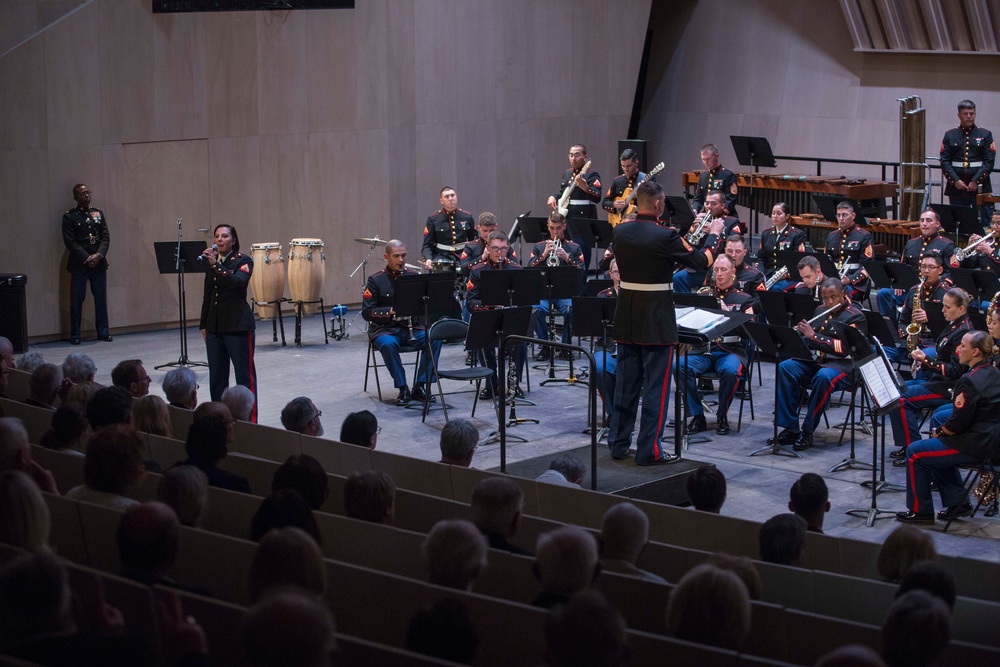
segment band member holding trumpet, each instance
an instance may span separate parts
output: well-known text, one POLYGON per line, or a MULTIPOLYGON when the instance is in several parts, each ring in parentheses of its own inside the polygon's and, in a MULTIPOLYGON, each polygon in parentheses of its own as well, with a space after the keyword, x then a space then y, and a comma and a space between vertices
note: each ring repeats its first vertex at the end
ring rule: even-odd
MULTIPOLYGON (((908 352, 919 347, 930 359, 935 357, 935 341, 928 327, 928 316, 923 306, 928 302, 941 303, 951 285, 943 279, 943 260, 939 252, 931 251, 920 259, 919 267, 920 283, 910 288, 906 296, 900 316, 898 332, 900 340, 907 341, 908 352)), ((886 348, 887 357, 893 362, 902 360, 902 352, 897 348, 886 348)))
MULTIPOLYGON (((423 402, 425 397, 425 385, 431 375, 431 359, 425 352, 421 352, 420 362, 412 393, 408 387, 405 370, 400 358, 400 346, 410 343, 422 346, 426 333, 424 324, 416 318, 401 318, 396 316, 394 309, 394 299, 395 283, 400 276, 418 274, 414 270, 406 268, 407 249, 400 240, 390 240, 386 245, 384 256, 386 263, 385 269, 372 274, 368 279, 363 293, 362 316, 369 323, 368 336, 375 348, 379 351, 399 393, 395 402, 396 406, 406 406, 412 400, 423 402)), ((436 341, 431 344, 433 356, 436 364, 442 343, 436 341)))
POLYGON ((802 280, 798 283, 786 287, 784 291, 800 294, 807 294, 812 295, 815 300, 819 301, 821 297, 820 291, 822 283, 825 279, 819 260, 812 256, 806 256, 799 260, 796 268, 802 280))
MULTIPOLYGON (((558 191, 547 198, 547 205, 552 212, 559 212, 561 200, 565 201, 566 210, 562 212, 565 219, 570 218, 597 218, 597 204, 601 203, 602 186, 600 175, 595 171, 585 167, 589 164, 586 147, 582 144, 573 144, 568 155, 570 168, 563 172, 558 191), (563 198, 568 190, 568 199, 563 198)), ((580 236, 572 239, 583 249, 583 267, 589 267, 591 249, 580 236)))
MULTIPOLYGON (((902 263, 918 268, 921 258, 931 251, 936 251, 940 253, 947 267, 952 260, 956 249, 954 243, 940 233, 941 223, 938 215, 933 209, 927 209, 921 213, 919 222, 921 235, 906 242, 903 251, 902 263)), ((889 317, 893 325, 898 323, 898 307, 904 305, 907 290, 886 288, 879 288, 877 295, 877 303, 880 314, 889 317)))
MULTIPOLYGON (((707 423, 699 393, 697 380, 707 372, 715 370, 719 378, 719 397, 715 431, 717 435, 727 435, 730 431, 727 415, 739 382, 745 371, 748 362, 746 334, 740 329, 709 343, 707 347, 696 353, 689 353, 682 367, 686 372, 686 397, 688 412, 693 416, 686 428, 686 433, 693 434, 707 430, 707 423)), ((756 301, 754 297, 738 288, 735 282, 736 274, 733 259, 727 254, 717 257, 713 265, 714 286, 700 288, 699 292, 716 297, 722 310, 739 312, 754 315, 756 301)))
MULTIPOLYGON (((789 205, 783 202, 778 202, 773 207, 771 217, 773 226, 762 231, 760 235, 760 245, 758 250, 759 268, 772 277, 774 272, 782 268, 778 264, 777 252, 806 252, 807 238, 803 231, 791 225, 791 217, 789 205)), ((768 288, 773 291, 782 291, 794 283, 786 278, 779 279, 768 288)))
POLYGON ((467 243, 476 239, 477 235, 474 228, 475 220, 471 214, 458 208, 456 190, 449 186, 444 186, 440 192, 440 201, 442 208, 427 218, 423 234, 422 251, 423 264, 429 269, 434 269, 436 261, 443 264, 450 264, 450 270, 457 270, 462 254, 467 243))
POLYGON ((856 224, 856 214, 850 202, 842 201, 836 206, 838 229, 829 234, 825 246, 825 252, 832 258, 838 269, 841 282, 846 286, 848 297, 855 301, 863 296, 868 277, 861 267, 861 261, 874 258, 873 241, 871 234, 856 224))
MULTIPOLYGON (((991 271, 996 274, 1000 274, 1000 243, 995 242, 1000 236, 1000 212, 996 212, 991 216, 989 233, 984 236, 978 235, 972 235, 964 248, 955 251, 950 260, 950 267, 955 268, 964 268, 978 270, 991 271)), ((984 313, 989 308, 989 301, 981 301, 979 306, 984 313)))
POLYGON ((854 365, 844 345, 842 334, 843 327, 851 326, 867 334, 867 324, 863 312, 846 294, 846 285, 836 278, 826 278, 821 287, 823 305, 817 308, 815 316, 811 320, 799 322, 794 328, 805 337, 810 348, 818 353, 814 361, 787 359, 779 363, 777 376, 776 423, 781 430, 770 444, 791 445, 796 452, 812 448, 814 432, 832 392, 849 387, 854 374, 854 365), (804 386, 810 389, 809 403, 800 428, 798 420, 799 392, 804 386))
MULTIPOLYGON (((549 266, 573 266, 581 270, 585 267, 584 252, 578 244, 566 238, 566 222, 564 217, 554 210, 549 216, 547 226, 551 238, 534 245, 529 260, 529 267, 549 266)), ((544 340, 548 339, 546 319, 551 306, 548 300, 543 299, 535 308, 535 329, 536 337, 544 340)), ((554 305, 564 319, 562 342, 569 343, 571 338, 571 323, 572 319, 570 299, 556 299, 554 305)), ((551 350, 543 346, 535 357, 535 361, 547 361, 551 350)), ((562 350, 559 357, 569 359, 569 352, 562 350)))
POLYGON ((907 523, 934 523, 935 518, 931 487, 931 482, 936 480, 944 509, 937 513, 937 518, 945 521, 972 514, 973 510, 958 466, 978 463, 984 459, 1000 457, 1000 371, 987 360, 997 352, 992 337, 987 332, 973 331, 965 334, 958 349, 959 362, 970 369, 955 384, 952 414, 943 425, 931 431, 930 438, 913 442, 907 449, 906 502, 908 511, 896 513, 897 520, 907 523))
MULTIPOLYGON (((716 190, 709 193, 705 201, 706 211, 697 216, 689 231, 684 237, 687 243, 698 250, 706 249, 712 252, 713 256, 722 253, 724 242, 731 234, 743 234, 743 228, 739 219, 726 213, 723 193, 716 190), (724 227, 721 236, 715 237, 715 247, 708 247, 709 232, 710 226, 715 219, 722 219, 724 227)), ((673 277, 674 292, 690 293, 705 283, 707 271, 697 268, 689 267, 676 272, 673 277)))

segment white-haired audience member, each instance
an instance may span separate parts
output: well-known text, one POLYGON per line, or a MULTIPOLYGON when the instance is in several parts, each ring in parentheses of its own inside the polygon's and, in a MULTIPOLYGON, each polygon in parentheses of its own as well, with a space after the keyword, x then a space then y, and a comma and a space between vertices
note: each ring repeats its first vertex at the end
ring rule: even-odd
POLYGON ((229 409, 233 417, 236 421, 251 422, 252 409, 255 401, 254 393, 246 386, 237 384, 229 387, 224 391, 221 397, 221 402, 225 404, 229 409))
POLYGON ((487 542, 480 532, 471 522, 457 519, 441 520, 432 528, 422 546, 422 556, 429 573, 429 581, 433 584, 464 590, 469 590, 487 563, 487 542))
POLYGON ((198 386, 196 374, 188 367, 178 367, 165 374, 161 386, 168 404, 175 407, 193 411, 198 404, 197 394, 198 386))
POLYGON ((543 590, 531 604, 539 607, 550 608, 568 601, 573 595, 589 588, 600 571, 597 542, 592 536, 581 528, 574 526, 564 526, 540 535, 537 540, 534 572, 543 590))
POLYGON ((487 539, 490 548, 498 549, 521 555, 532 555, 529 551, 511 542, 521 523, 524 496, 521 487, 509 477, 493 476, 481 480, 474 489, 470 508, 472 521, 487 539))
POLYGON ((751 607, 749 595, 745 585, 735 573, 709 564, 701 564, 690 570, 684 575, 670 595, 666 615, 667 627, 674 637, 687 641, 715 646, 736 651, 748 635, 751 621, 751 607))
POLYGON ((29 396, 25 399, 25 404, 55 411, 58 400, 58 396, 63 380, 62 370, 54 364, 44 363, 36 367, 31 373, 29 381, 29 396))
POLYGON ((249 667, 317 667, 329 665, 337 648, 334 619, 325 605, 309 595, 295 590, 285 590, 266 596, 245 614, 242 624, 243 650, 249 667))
POLYGON ((31 351, 22 355, 17 364, 18 369, 30 374, 36 368, 44 363, 45 363, 42 353, 37 351, 31 351))
POLYGON ((39 465, 31 458, 31 450, 27 431, 20 419, 13 417, 1 417, 0 422, 0 472, 7 470, 18 470, 25 473, 31 477, 42 491, 55 494, 59 493, 52 473, 39 465))
POLYGON ((609 508, 602 519, 601 530, 601 564, 602 570, 641 578, 653 582, 667 584, 662 577, 637 567, 636 563, 648 542, 649 522, 645 513, 631 503, 623 502, 609 508))
POLYGON ((67 355, 62 365, 62 372, 64 377, 75 384, 84 382, 93 381, 96 373, 96 363, 87 355, 80 352, 74 352, 67 355))
POLYGON ((440 442, 441 458, 440 462, 463 467, 471 467, 471 462, 479 440, 479 431, 468 419, 453 419, 444 426, 441 433, 440 442))
POLYGON ((549 469, 537 477, 536 481, 549 483, 574 488, 581 488, 581 484, 586 473, 586 468, 582 461, 576 457, 569 454, 563 454, 556 457, 550 464, 549 469))

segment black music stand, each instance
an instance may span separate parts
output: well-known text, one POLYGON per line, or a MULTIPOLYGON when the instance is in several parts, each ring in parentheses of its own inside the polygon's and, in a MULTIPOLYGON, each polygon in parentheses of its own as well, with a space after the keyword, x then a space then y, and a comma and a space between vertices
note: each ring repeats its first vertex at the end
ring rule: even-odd
MULTIPOLYGON (((534 306, 543 298, 545 293, 543 288, 540 268, 536 267, 529 268, 497 271, 482 271, 480 275, 480 293, 482 303, 489 306, 517 307, 534 306)), ((522 405, 535 405, 533 401, 524 398, 520 399, 522 405)), ((527 383, 530 389, 530 378, 527 383)))
MULTIPOLYGON (((776 162, 768 140, 762 137, 734 136, 730 137, 738 163, 744 166, 752 166, 754 175, 758 173, 760 167, 776 168, 776 162)), ((751 235, 756 235, 759 222, 759 211, 754 204, 754 198, 753 177, 750 181, 750 190, 748 200, 753 222, 751 235)))
MULTIPOLYGON (((533 309, 529 306, 471 311, 466 346, 472 350, 483 350, 498 347, 509 336, 515 335, 522 336, 529 330, 533 309)), ((503 412, 505 405, 510 404, 510 412, 506 426, 510 427, 525 423, 539 423, 538 419, 517 418, 516 413, 516 403, 512 391, 514 383, 506 383, 506 390, 510 394, 495 402, 498 424, 505 418, 503 412)), ((481 446, 500 440, 500 430, 491 432, 479 445, 481 446)), ((512 354, 508 363, 508 376, 514 372, 513 367, 516 362, 512 354)), ((529 442, 525 437, 507 434, 506 438, 522 442, 529 442)), ((493 273, 521 273, 517 271, 500 271, 496 272, 483 272, 484 276, 493 273)), ((526 404, 535 405, 528 401, 526 404)))
POLYGON ((991 271, 974 271, 973 276, 976 283, 979 293, 982 297, 981 301, 990 302, 994 296, 1000 289, 1000 276, 991 271))
MULTIPOLYGON (((555 333, 555 300, 562 299, 570 299, 581 294, 580 269, 570 265, 552 266, 539 267, 541 275, 540 287, 544 289, 549 304, 548 317, 548 330, 549 340, 553 340, 555 333)), ((574 384, 579 383, 582 379, 575 376, 572 354, 569 361, 569 376, 564 379, 555 378, 555 368, 554 363, 555 353, 553 349, 549 354, 547 378, 540 383, 541 387, 551 383, 563 383, 574 384)), ((564 327, 570 326, 564 317, 564 327)))
POLYGON ((898 333, 893 330, 884 316, 877 312, 865 309, 862 309, 863 314, 865 315, 868 331, 883 347, 899 348, 900 342, 898 333))
POLYGON ((975 279, 975 274, 979 273, 978 270, 959 268, 949 268, 949 276, 956 286, 963 289, 975 298, 976 294, 980 296, 979 301, 990 299, 982 297, 986 296, 981 292, 978 284, 975 279))
POLYGON ((199 274, 208 270, 208 261, 197 261, 207 246, 204 241, 183 241, 179 239, 175 242, 153 242, 159 274, 177 274, 179 298, 178 302, 179 310, 180 355, 177 361, 153 366, 156 370, 168 367, 208 367, 207 362, 191 361, 188 356, 186 307, 185 274, 192 269, 199 274))
POLYGON ((760 301, 764 316, 768 323, 779 326, 789 327, 801 321, 810 319, 821 304, 808 294, 801 294, 789 292, 778 292, 764 291, 756 294, 760 301))
POLYGON ((674 293, 672 299, 675 305, 685 307, 692 307, 704 310, 718 309, 719 304, 717 297, 707 294, 702 294, 694 293, 674 293))
POLYGON ((693 224, 695 217, 694 212, 688 199, 683 196, 666 195, 663 217, 668 221, 669 225, 681 230, 686 231, 693 224))
POLYGON ((938 302, 927 302, 922 304, 928 320, 927 325, 930 332, 930 337, 936 339, 944 330, 949 325, 943 314, 942 304, 938 302))
POLYGON ((875 289, 892 289, 896 288, 893 283, 891 277, 887 274, 885 266, 890 262, 883 260, 864 260, 860 263, 871 280, 875 289))
POLYGON ((975 234, 980 236, 984 233, 977 209, 973 207, 955 206, 944 204, 930 204, 930 208, 935 211, 939 217, 942 229, 947 233, 956 237, 963 235, 967 237, 975 234))
POLYGON ((550 235, 547 228, 548 219, 541 217, 529 217, 525 216, 518 219, 518 227, 522 236, 527 243, 536 244, 549 239, 550 235))
MULTIPOLYGON (((607 348, 611 340, 611 333, 614 321, 617 298, 597 297, 573 297, 572 301, 574 333, 579 337, 592 337, 596 339, 601 338, 601 350, 595 354, 595 358, 599 355, 604 355, 606 368, 606 356, 609 354, 607 348)), ((598 442, 605 437, 608 430, 606 426, 602 426, 597 437, 598 442)), ((592 368, 591 376, 594 382, 599 382, 597 377, 592 368)), ((590 428, 598 428, 596 424, 590 428)), ((613 396, 608 398, 613 401, 613 396)))
MULTIPOLYGON (((568 221, 571 237, 580 237, 592 248, 609 248, 614 229, 608 221, 599 219, 570 217, 568 221)), ((589 272, 591 267, 587 266, 584 271, 589 272)), ((593 253, 593 257, 597 257, 598 253, 593 253)), ((598 265, 601 260, 597 260, 598 265)))
POLYGON ((601 278, 587 281, 586 286, 586 291, 585 296, 592 297, 596 296, 601 292, 612 287, 613 285, 613 280, 609 279, 599 279, 601 278))
POLYGON ((520 251, 524 249, 521 243, 522 234, 521 229, 521 221, 529 216, 531 212, 530 208, 528 211, 516 217, 512 226, 508 234, 508 242, 511 246, 516 240, 519 244, 518 248, 520 256, 520 251))
POLYGON ((825 278, 830 277, 838 277, 838 273, 837 268, 831 257, 821 250, 817 250, 809 252, 785 251, 780 251, 776 254, 778 266, 785 265, 789 271, 789 280, 800 282, 801 278, 798 272, 797 265, 804 257, 809 256, 815 257, 820 264, 821 269, 825 278))
MULTIPOLYGON (((856 369, 863 360, 872 354, 872 346, 865 335, 858 329, 848 326, 837 326, 847 352, 854 361, 856 369)), ((855 450, 855 428, 854 411, 856 396, 856 392, 849 407, 849 415, 851 430, 851 439, 849 456, 830 468, 828 472, 833 473, 843 469, 876 467, 877 463, 873 457, 872 463, 858 459, 855 450)), ((864 415, 868 403, 866 395, 862 392, 860 409, 864 415)), ((863 430, 868 432, 867 423, 863 422, 863 430)), ((874 436, 876 435, 875 431, 868 433, 874 436)), ((841 444, 843 440, 843 430, 841 436, 841 444)))
POLYGON ((864 210, 860 203, 856 200, 848 197, 831 194, 813 194, 812 197, 820 213, 824 219, 830 222, 838 223, 836 212, 838 203, 846 201, 851 204, 852 208, 855 213, 855 222, 862 227, 868 227, 868 222, 864 210))
MULTIPOLYGON (((748 322, 743 326, 759 351, 775 359, 774 368, 774 405, 778 406, 778 364, 785 359, 795 359, 812 362, 814 361, 813 355, 801 334, 793 328, 753 322, 748 322)), ((773 436, 765 446, 754 450, 747 454, 748 457, 766 453, 797 458, 802 458, 800 454, 777 443, 778 426, 775 418, 773 425, 773 436)))
POLYGON ((919 279, 916 269, 910 265, 899 262, 888 262, 883 265, 884 270, 890 283, 889 288, 896 289, 908 290, 912 287, 919 284, 919 279))

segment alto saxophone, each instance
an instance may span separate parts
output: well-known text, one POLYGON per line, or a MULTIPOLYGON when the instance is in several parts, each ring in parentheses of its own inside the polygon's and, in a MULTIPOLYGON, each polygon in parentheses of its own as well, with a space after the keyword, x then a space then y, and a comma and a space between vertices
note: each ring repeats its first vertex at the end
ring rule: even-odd
MULTIPOLYGON (((906 326, 906 341, 907 351, 911 353, 919 347, 920 338, 924 328, 923 324, 913 321, 906 326)), ((922 309, 922 302, 921 297, 923 288, 926 278, 922 276, 914 295, 911 312, 922 309)), ((911 375, 915 376, 920 366, 920 362, 914 360, 911 369, 911 375)))

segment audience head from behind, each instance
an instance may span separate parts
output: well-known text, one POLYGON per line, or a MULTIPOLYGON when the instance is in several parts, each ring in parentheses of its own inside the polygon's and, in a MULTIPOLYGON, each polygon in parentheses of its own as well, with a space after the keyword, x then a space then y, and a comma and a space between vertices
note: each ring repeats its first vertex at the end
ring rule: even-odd
POLYGON ((37 484, 26 474, 17 470, 7 470, 0 473, 0 542, 31 552, 37 552, 48 548, 51 523, 48 507, 37 484))
POLYGON ((556 484, 562 486, 581 488, 581 484, 586 473, 586 467, 580 459, 570 454, 561 454, 550 462, 549 469, 536 478, 536 481, 556 484))
POLYGON ((912 526, 904 525, 895 529, 886 539, 879 552, 877 562, 877 570, 880 576, 886 581, 896 583, 901 581, 911 567, 916 564, 923 561, 936 561, 938 557, 932 536, 927 532, 912 526))
POLYGON ((456 519, 440 520, 429 532, 422 546, 422 556, 429 573, 429 583, 462 590, 469 590, 487 563, 487 554, 488 546, 485 539, 475 525, 468 521, 456 519))
POLYGON ((791 512, 803 518, 807 523, 807 527, 809 531, 821 533, 825 514, 830 511, 831 506, 827 486, 822 477, 814 473, 804 473, 791 487, 788 508, 791 512))
POLYGON ((251 420, 253 407, 256 399, 252 391, 246 386, 237 384, 226 388, 221 397, 221 402, 229 408, 232 418, 237 421, 250 422, 251 420))
POLYGON ((86 407, 99 390, 106 388, 97 382, 86 381, 86 382, 77 383, 70 387, 66 393, 66 397, 65 402, 70 402, 79 404, 86 407))
POLYGON ((519 484, 510 478, 500 475, 483 478, 473 490, 470 509, 472 521, 487 537, 493 548, 505 548, 502 545, 514 537, 521 524, 524 499, 524 494, 519 484), (497 536, 503 540, 496 540, 497 536))
POLYGON ((167 401, 171 405, 182 409, 193 410, 198 406, 197 395, 198 386, 196 373, 187 367, 178 367, 166 373, 162 381, 161 386, 167 401))
POLYGON ((627 626, 622 614, 597 590, 586 590, 575 595, 564 605, 554 608, 547 619, 545 629, 547 664, 553 667, 619 667, 631 664, 631 650, 628 643, 627 626))
POLYGON ((195 409, 193 416, 193 421, 208 416, 214 416, 222 419, 226 426, 226 435, 227 445, 233 442, 235 437, 235 421, 229 409, 224 403, 220 402, 211 401, 202 403, 195 409))
POLYGON ((323 598, 327 585, 327 573, 323 555, 315 540, 302 529, 294 527, 271 529, 261 540, 251 564, 249 576, 249 594, 252 602, 257 602, 270 593, 286 587, 295 587, 319 600, 323 598))
POLYGON ((210 414, 203 417, 195 417, 189 428, 185 446, 189 461, 193 464, 200 467, 213 467, 228 454, 228 426, 223 418, 217 415, 210 414))
POLYGON ((250 531, 250 539, 258 542, 270 531, 275 528, 294 527, 302 529, 315 540, 318 545, 322 542, 315 516, 307 503, 298 492, 291 488, 287 488, 273 493, 264 499, 251 520, 250 531))
POLYGON ((145 477, 146 472, 143 462, 144 444, 134 429, 123 426, 110 426, 95 433, 88 442, 84 465, 84 487, 74 487, 66 495, 75 499, 108 504, 118 507, 123 507, 138 504, 133 500, 124 498, 125 493, 145 477))
POLYGON ((78 403, 67 402, 60 406, 53 414, 50 429, 43 435, 38 444, 49 449, 73 453, 82 454, 89 432, 89 425, 84 407, 78 403))
POLYGON ((169 573, 175 563, 179 547, 180 531, 180 523, 174 511, 166 504, 156 501, 140 503, 126 510, 119 524, 117 534, 118 548, 124 576, 151 585, 155 584, 169 573))
POLYGON ((438 601, 429 607, 418 611, 409 622, 406 634, 406 648, 410 651, 461 664, 473 664, 479 647, 479 633, 472 620, 468 608, 460 601, 446 598, 438 601))
POLYGON ((649 523, 646 514, 632 503, 622 502, 611 507, 604 514, 601 525, 600 542, 602 559, 610 559, 624 561, 632 565, 636 564, 643 550, 648 543, 649 523))
POLYGON ((274 473, 271 488, 272 492, 288 488, 296 490, 306 501, 312 510, 318 510, 326 500, 329 493, 328 479, 325 471, 319 461, 310 455, 303 454, 290 456, 274 473))
POLYGON ((133 424, 136 430, 149 434, 167 437, 173 437, 171 420, 167 404, 162 398, 154 395, 147 395, 133 400, 132 410, 133 424))
POLYGON ((896 598, 912 590, 923 590, 943 600, 951 611, 955 608, 956 597, 956 585, 954 576, 942 565, 938 562, 933 560, 927 560, 913 564, 903 577, 897 590, 896 598))
POLYGON ((143 366, 142 361, 137 359, 123 360, 113 368, 111 375, 113 385, 125 389, 134 399, 148 394, 151 380, 143 366))
POLYGON ((556 604, 563 603, 575 594, 589 588, 601 570, 598 558, 598 545, 594 537, 583 529, 575 526, 562 526, 551 531, 543 533, 537 538, 535 562, 532 569, 544 592, 534 602, 535 606, 551 607, 556 604))
POLYGON ((474 453, 477 447, 479 439, 478 429, 468 419, 453 419, 443 427, 440 438, 441 462, 462 467, 470 467, 474 453))
POLYGON ((945 602, 925 591, 913 590, 898 597, 890 607, 882 627, 882 656, 889 667, 923 667, 935 663, 950 641, 950 614, 945 602))
POLYGON ((396 487, 391 477, 385 472, 372 470, 352 473, 346 480, 344 488, 344 503, 346 515, 350 518, 381 524, 392 525, 394 517, 396 487))
POLYGON ((805 520, 795 514, 778 514, 765 522, 759 532, 759 547, 761 560, 771 563, 799 567, 803 567, 807 527, 805 520))
POLYGON ((293 399, 282 409, 280 417, 282 425, 286 430, 314 437, 322 437, 324 432, 321 420, 321 412, 309 397, 300 396, 293 399))
POLYGON ((686 485, 688 495, 694 508, 701 511, 719 514, 727 496, 727 487, 725 475, 715 466, 701 466, 687 477, 686 485))
POLYGON ((36 367, 31 373, 29 380, 29 395, 26 402, 32 405, 54 409, 57 402, 59 390, 63 381, 63 375, 60 367, 49 363, 43 363, 36 367))
POLYGON ((886 664, 875 650, 867 645, 859 644, 850 644, 836 648, 823 656, 816 662, 816 667, 886 667, 886 664))
POLYGON ((42 353, 37 351, 31 351, 22 355, 17 365, 18 369, 26 373, 30 374, 38 367, 45 363, 42 353))
POLYGON ((87 414, 92 430, 96 432, 103 428, 114 425, 132 425, 132 408, 133 398, 126 390, 120 387, 115 386, 99 389, 86 405, 87 414))
POLYGON ((80 352, 74 352, 67 355, 62 365, 62 369, 63 377, 75 384, 84 382, 93 381, 96 373, 96 363, 87 355, 80 352))
POLYGON ((749 633, 751 618, 751 606, 748 592, 741 579, 733 572, 706 563, 691 569, 679 581, 670 596, 666 613, 667 627, 672 636, 683 640, 737 651, 749 633))
POLYGON ((20 556, 0 566, 0 651, 6 654, 16 655, 20 654, 19 648, 40 638, 76 634, 77 628, 74 616, 68 574, 65 568, 51 552, 41 551, 36 553, 20 556))
POLYGON ((164 473, 158 485, 157 492, 158 500, 171 507, 177 516, 181 526, 197 527, 208 503, 208 479, 204 472, 192 465, 179 465, 171 468, 164 473))
POLYGON ((759 572, 751 559, 746 556, 736 556, 720 552, 716 552, 709 558, 708 563, 720 569, 731 571, 739 577, 746 587, 751 600, 760 600, 763 592, 763 582, 759 572))
POLYGON ((241 631, 244 654, 250 667, 319 667, 329 665, 337 648, 334 619, 327 606, 311 595, 301 591, 289 589, 277 591, 266 596, 249 609, 243 618, 241 631))
POLYGON ((343 421, 340 434, 340 441, 349 444, 375 449, 380 428, 376 416, 368 410, 349 413, 343 421))

